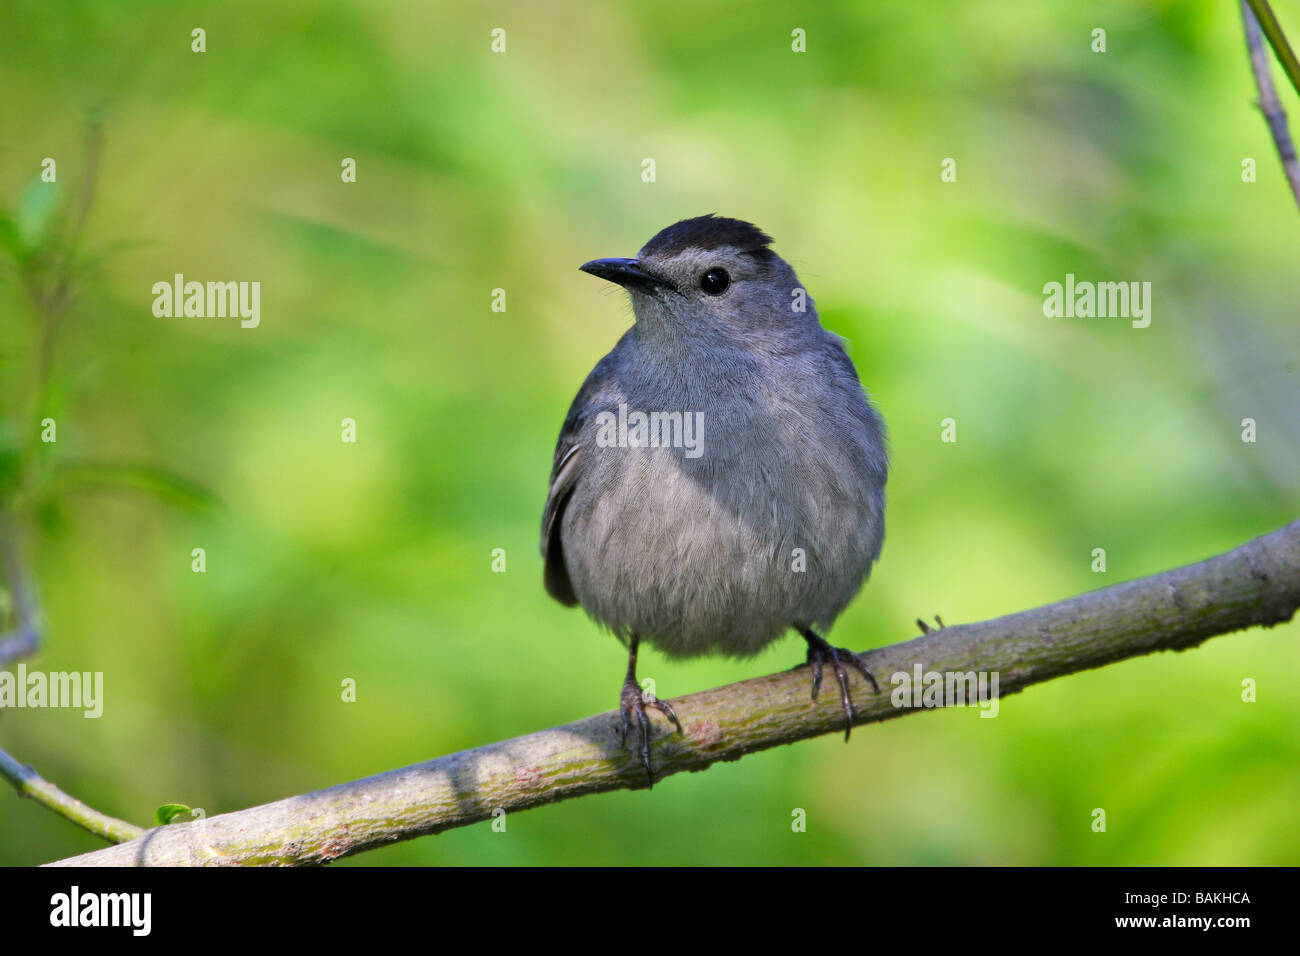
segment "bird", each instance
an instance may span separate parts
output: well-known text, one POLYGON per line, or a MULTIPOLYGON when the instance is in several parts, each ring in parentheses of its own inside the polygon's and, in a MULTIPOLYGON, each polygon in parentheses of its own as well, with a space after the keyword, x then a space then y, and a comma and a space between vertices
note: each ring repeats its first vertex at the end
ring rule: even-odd
POLYGON ((716 654, 744 660, 793 630, 805 639, 815 702, 827 663, 838 680, 847 742, 855 716, 849 688, 849 670, 857 671, 879 693, 874 675, 854 652, 829 644, 822 636, 861 589, 882 549, 888 452, 884 421, 862 385, 842 339, 822 328, 814 301, 766 233, 749 222, 708 213, 663 228, 632 258, 597 258, 580 266, 580 271, 620 285, 630 296, 635 321, 582 383, 559 432, 542 520, 541 547, 545 590, 564 606, 579 606, 628 648, 628 665, 619 707, 622 748, 635 722, 640 763, 653 787, 648 710, 659 712, 681 735, 682 725, 669 701, 642 692, 636 677, 638 648, 643 643, 674 659, 716 654))

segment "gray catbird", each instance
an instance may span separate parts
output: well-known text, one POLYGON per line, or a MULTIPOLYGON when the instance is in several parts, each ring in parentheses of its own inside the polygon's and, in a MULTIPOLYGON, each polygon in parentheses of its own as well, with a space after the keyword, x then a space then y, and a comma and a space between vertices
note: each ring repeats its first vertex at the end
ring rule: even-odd
POLYGON ((546 590, 564 605, 578 604, 629 646, 629 663, 620 703, 624 743, 634 714, 639 728, 640 756, 652 784, 647 706, 658 710, 681 731, 681 725, 668 702, 643 697, 635 676, 638 643, 643 640, 674 658, 718 652, 739 658, 754 655, 792 627, 807 640, 813 698, 818 697, 824 661, 833 665, 849 730, 854 717, 845 663, 879 688, 859 657, 820 638, 859 590, 881 550, 887 458, 882 420, 871 405, 839 339, 821 328, 815 307, 790 266, 770 249, 771 238, 747 222, 708 215, 675 223, 657 234, 635 257, 590 260, 580 270, 622 285, 630 294, 636 322, 591 372, 572 404, 559 436, 541 535, 546 590))

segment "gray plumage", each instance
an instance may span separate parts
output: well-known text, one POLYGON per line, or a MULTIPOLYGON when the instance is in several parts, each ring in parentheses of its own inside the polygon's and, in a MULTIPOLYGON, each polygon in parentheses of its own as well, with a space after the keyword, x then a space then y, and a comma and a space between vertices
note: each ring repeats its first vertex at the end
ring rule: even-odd
POLYGON ((883 428, 839 339, 822 328, 811 296, 802 312, 793 308, 803 287, 788 264, 768 248, 769 237, 747 222, 706 216, 671 225, 646 244, 635 260, 599 260, 583 268, 623 284, 629 291, 637 321, 591 372, 575 398, 557 444, 541 539, 547 591, 564 604, 578 604, 623 640, 635 636, 676 658, 716 652, 738 657, 754 655, 791 627, 827 629, 861 588, 882 547, 887 455, 883 428), (682 447, 620 447, 597 441, 602 411, 617 417, 620 404, 628 411, 703 414, 698 458, 682 447), (700 286, 706 272, 726 270, 730 282, 721 294, 711 295, 700 286), (806 570, 796 571, 799 549, 805 554, 806 570))

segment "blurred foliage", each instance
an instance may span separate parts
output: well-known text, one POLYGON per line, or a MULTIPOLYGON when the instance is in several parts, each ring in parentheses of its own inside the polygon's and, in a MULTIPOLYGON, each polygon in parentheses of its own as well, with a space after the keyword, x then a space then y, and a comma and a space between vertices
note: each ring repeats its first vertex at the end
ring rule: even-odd
MULTIPOLYGON (((911 6, 834 1, 794 13, 783 4, 451 4, 121 2, 5 0, 0 45, 0 494, 32 520, 33 570, 48 617, 48 647, 29 667, 106 672, 104 717, 55 710, 0 713, 0 745, 96 808, 142 824, 168 799, 217 814, 564 722, 615 706, 624 653, 608 635, 543 594, 536 540, 555 434, 578 384, 631 319, 624 297, 575 270, 595 255, 628 255, 671 220, 711 211, 753 220, 773 235, 850 351, 889 423, 894 454, 885 556, 832 636, 859 648, 910 637, 917 615, 976 621, 1203 558, 1296 518, 1300 449, 1296 247, 1300 228, 1254 96, 1237 6, 1229 3, 1007 4, 980 0, 911 6), (1153 283, 1153 323, 1043 317, 1042 286, 1065 276, 1153 283), (155 318, 150 288, 174 276, 262 282, 262 321, 155 318), (38 356, 51 321, 58 323, 45 376, 38 356), (58 420, 57 444, 36 439, 45 416, 58 420), (39 182, 42 158, 57 159, 57 183, 39 182), (958 421, 957 444, 938 441, 945 417, 958 421), (489 52, 492 28, 507 29, 507 52, 489 52), (356 419, 358 443, 340 442, 341 419, 356 419), (357 159, 357 183, 340 182, 342 158, 357 159), (1258 443, 1240 441, 1244 417, 1258 420, 1258 443), (1090 572, 1094 547, 1107 548, 1108 572, 1090 572), (792 28, 807 30, 807 53, 790 52, 792 28), (507 289, 508 312, 490 311, 492 289, 507 289), (657 160, 657 183, 640 181, 642 158, 657 160), (957 159, 957 182, 939 181, 944 157, 957 159), (207 53, 190 52, 193 28, 207 30, 207 53), (1257 160, 1259 182, 1242 182, 1242 159, 1257 160), (190 571, 195 547, 207 549, 207 573, 190 571), (508 552, 507 573, 489 571, 496 547, 508 552), (340 702, 343 679, 357 681, 357 703, 340 702), (1107 53, 1090 50, 1095 27, 1107 30, 1107 53)), ((1005 700, 995 721, 966 710, 919 716, 750 757, 641 792, 610 794, 512 816, 504 835, 483 824, 360 856, 352 863, 766 863, 1275 864, 1300 862, 1300 657, 1295 623, 1061 679, 1005 700), (1108 811, 1108 833, 1090 831, 1094 807, 1108 811), (1258 703, 1241 702, 1242 679, 1258 681, 1258 703), (790 832, 793 809, 808 811, 807 833, 790 832)), ((0 793, 0 864, 37 863, 99 845, 43 809, 0 793)), ((663 695, 674 696, 797 664, 803 650, 790 638, 752 662, 642 660, 663 695)), ((1280 21, 1300 38, 1300 4, 1279 0, 1280 21)))

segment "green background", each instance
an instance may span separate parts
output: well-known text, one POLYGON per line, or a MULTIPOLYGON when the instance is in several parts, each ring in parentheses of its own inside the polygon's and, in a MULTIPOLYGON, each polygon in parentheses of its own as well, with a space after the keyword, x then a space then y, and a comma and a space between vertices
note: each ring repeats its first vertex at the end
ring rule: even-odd
MULTIPOLYGON (((30 668, 105 672, 104 717, 54 710, 0 713, 0 746, 95 807, 145 825, 164 801, 227 812, 565 722, 615 706, 625 655, 611 636, 544 595, 536 540, 555 436, 577 386, 631 321, 625 295, 575 269, 593 256, 630 255, 663 225, 707 211, 752 220, 771 233, 850 352, 889 425, 893 456, 883 560, 830 636, 859 649, 908 639, 920 614, 956 623, 996 616, 1207 557, 1296 518, 1300 437, 1297 213, 1259 113, 1236 3, 828 3, 799 12, 778 4, 483 4, 331 2, 0 2, 0 203, 12 227, 0 277, 3 495, 23 513, 49 640, 30 668), (98 177, 43 397, 33 399, 33 357, 43 316, 23 287, 62 247, 85 182, 88 122, 103 130, 98 177), (261 324, 153 317, 151 285, 179 271, 191 279, 261 281, 261 324), (1044 317, 1042 286, 1071 272, 1082 280, 1151 281, 1153 323, 1044 317), (134 466, 91 486, 70 462, 134 466), (58 420, 57 444, 33 443, 43 416, 58 420), (42 158, 57 159, 57 184, 38 182, 42 158), (187 483, 209 490, 217 506, 196 508, 187 483), (357 159, 358 182, 340 182, 341 158, 357 159), (207 29, 207 53, 190 52, 192 28, 207 29), (489 51, 492 28, 506 28, 507 52, 489 51), (344 417, 357 420, 357 444, 339 440, 344 417), (1242 443, 1244 417, 1258 420, 1258 442, 1242 443), (492 549, 505 548, 508 572, 491 573, 492 549), (1258 183, 1242 182, 1242 159, 1258 161, 1258 183), (206 548, 207 573, 190 571, 194 547, 206 548), (356 679, 358 702, 340 702, 343 679, 356 679), (791 52, 793 28, 807 30, 807 53, 791 52), (940 421, 952 417, 959 440, 940 442, 940 421), (945 157, 957 161, 957 182, 940 182, 945 157), (507 312, 490 310, 494 288, 507 290, 507 312), (1090 570, 1096 547, 1108 552, 1105 575, 1090 570), (1107 52, 1091 51, 1093 29, 1107 30, 1107 52), (656 160, 657 182, 641 181, 643 158, 656 160)), ((504 835, 485 823, 358 856, 349 864, 746 863, 1294 864, 1300 861, 1300 657, 1295 623, 1060 679, 1008 698, 994 721, 967 709, 927 714, 763 753, 640 791, 596 796, 511 816, 504 835), (807 810, 807 833, 791 832, 793 809, 807 810), (1258 681, 1258 703, 1241 701, 1245 678, 1258 681)), ((96 839, 0 786, 0 863, 32 864, 99 847, 96 839)), ((790 636, 754 660, 669 662, 647 651, 640 669, 669 698, 799 663, 803 643, 790 636)), ((1300 4, 1280 0, 1278 18, 1300 38, 1300 4)), ((1300 104, 1274 64, 1283 102, 1299 117, 1300 104)))

